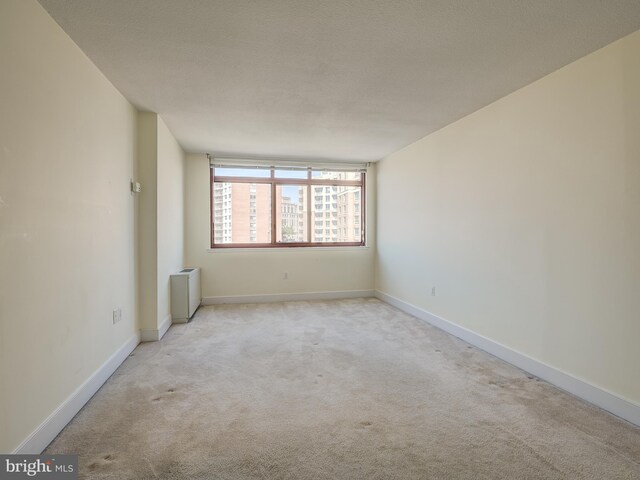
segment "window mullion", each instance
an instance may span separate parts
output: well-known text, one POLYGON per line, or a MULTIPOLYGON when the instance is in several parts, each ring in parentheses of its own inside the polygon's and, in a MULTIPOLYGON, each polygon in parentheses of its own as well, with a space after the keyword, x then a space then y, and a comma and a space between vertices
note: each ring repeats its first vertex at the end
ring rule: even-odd
POLYGON ((360 242, 364 245, 366 241, 366 224, 367 226, 366 217, 366 203, 367 205, 366 196, 366 174, 362 172, 361 177, 362 183, 360 197, 360 208, 361 212, 360 217, 360 242))
POLYGON ((308 170, 308 175, 307 196, 307 242, 312 243, 312 236, 311 238, 312 228, 311 224, 312 218, 311 201, 312 195, 311 190, 312 192, 312 186, 311 182, 312 176, 312 171, 310 167, 308 170))
MULTIPOLYGON (((276 187, 275 182, 271 181, 271 212, 272 217, 271 224, 271 244, 276 246, 276 224, 277 220, 276 213, 276 187)), ((273 167, 272 169, 272 179, 274 174, 273 167)))

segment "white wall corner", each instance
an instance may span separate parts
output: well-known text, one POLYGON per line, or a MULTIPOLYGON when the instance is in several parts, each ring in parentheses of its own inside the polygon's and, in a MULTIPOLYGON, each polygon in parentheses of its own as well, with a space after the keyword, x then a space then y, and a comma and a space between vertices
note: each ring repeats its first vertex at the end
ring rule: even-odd
POLYGON ((375 290, 351 290, 347 291, 310 292, 298 293, 267 294, 255 295, 221 296, 203 297, 201 305, 232 304, 269 303, 274 302, 297 301, 320 300, 332 300, 352 298, 366 298, 375 296, 375 290))
POLYGON ((80 386, 45 419, 12 453, 16 454, 40 454, 73 418, 124 361, 140 342, 140 336, 136 333, 112 355, 80 386))
POLYGON ((609 412, 635 425, 640 426, 640 406, 613 393, 593 385, 587 382, 523 354, 463 327, 386 293, 376 290, 375 294, 376 298, 463 340, 509 363, 546 381, 561 389, 609 412))
POLYGON ((170 327, 172 323, 172 319, 169 313, 161 323, 158 329, 144 329, 140 331, 140 342, 148 342, 159 341, 163 337, 170 327))

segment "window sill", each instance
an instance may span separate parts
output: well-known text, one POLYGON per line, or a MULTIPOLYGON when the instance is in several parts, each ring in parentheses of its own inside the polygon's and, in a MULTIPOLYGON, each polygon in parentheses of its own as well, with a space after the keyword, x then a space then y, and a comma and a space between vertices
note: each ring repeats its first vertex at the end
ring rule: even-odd
POLYGON ((250 247, 236 247, 214 248, 207 248, 206 251, 211 253, 232 252, 242 252, 246 253, 253 252, 293 252, 316 251, 360 251, 369 250, 370 246, 367 245, 363 246, 333 246, 293 247, 258 247, 254 248, 250 247))

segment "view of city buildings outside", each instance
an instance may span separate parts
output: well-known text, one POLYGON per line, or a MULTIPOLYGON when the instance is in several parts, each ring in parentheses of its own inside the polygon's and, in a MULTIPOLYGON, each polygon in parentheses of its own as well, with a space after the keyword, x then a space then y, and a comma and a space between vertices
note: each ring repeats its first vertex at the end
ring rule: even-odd
MULTIPOLYGON (((360 242, 362 238, 361 212, 362 188, 358 186, 330 185, 276 185, 276 242, 281 243, 293 243, 308 242, 308 199, 307 188, 311 188, 311 243, 360 242)), ((267 244, 271 242, 271 184, 254 183, 214 182, 213 187, 214 244, 243 244, 260 243, 267 244)), ((313 179, 330 180, 351 180, 360 173, 344 172, 314 172, 313 179)))

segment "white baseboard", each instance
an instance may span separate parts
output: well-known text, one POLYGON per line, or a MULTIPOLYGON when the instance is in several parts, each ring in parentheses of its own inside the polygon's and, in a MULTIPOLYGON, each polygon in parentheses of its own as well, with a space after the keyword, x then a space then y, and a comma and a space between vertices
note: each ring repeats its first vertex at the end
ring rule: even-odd
POLYGON ((16 454, 40 454, 91 398, 136 347, 139 343, 140 337, 136 333, 108 359, 81 385, 40 424, 12 453, 16 454))
POLYGON ((397 308, 453 335, 485 351, 566 391, 615 415, 636 425, 640 426, 640 406, 615 394, 525 355, 510 348, 413 305, 381 291, 375 291, 375 297, 397 308))
POLYGON ((351 290, 349 291, 309 292, 301 293, 291 293, 273 294, 251 295, 226 296, 204 297, 202 300, 202 305, 232 304, 265 303, 291 301, 320 300, 328 300, 354 298, 375 297, 375 290, 351 290))
POLYGON ((172 318, 170 314, 165 317, 158 330, 158 340, 162 338, 171 326, 172 324, 172 318))
POLYGON ((167 315, 160 325, 158 329, 151 329, 141 330, 140 334, 140 338, 142 342, 146 342, 159 341, 164 335, 170 327, 172 323, 171 315, 167 315))

